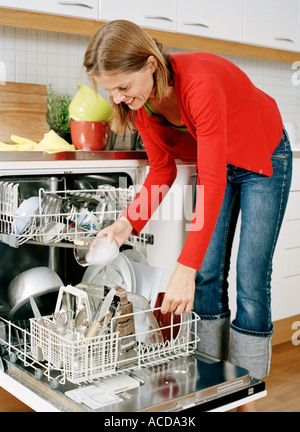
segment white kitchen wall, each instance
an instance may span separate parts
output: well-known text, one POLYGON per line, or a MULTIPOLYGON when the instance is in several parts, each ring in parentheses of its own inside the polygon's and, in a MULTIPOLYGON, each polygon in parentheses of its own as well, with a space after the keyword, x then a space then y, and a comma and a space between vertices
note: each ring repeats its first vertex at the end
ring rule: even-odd
MULTIPOLYGON (((61 93, 68 92, 73 96, 76 92, 78 83, 90 84, 84 72, 82 65, 84 53, 89 39, 88 37, 59 33, 16 28, 12 27, 0 26, 0 73, 4 70, 6 81, 46 84, 52 83, 54 89, 61 93)), ((300 123, 300 86, 293 84, 292 77, 295 72, 291 64, 263 60, 229 56, 224 56, 231 60, 244 70, 256 85, 276 99, 285 122, 300 123)), ((107 99, 106 95, 101 95, 107 99)), ((179 51, 174 49, 170 51, 179 51)))

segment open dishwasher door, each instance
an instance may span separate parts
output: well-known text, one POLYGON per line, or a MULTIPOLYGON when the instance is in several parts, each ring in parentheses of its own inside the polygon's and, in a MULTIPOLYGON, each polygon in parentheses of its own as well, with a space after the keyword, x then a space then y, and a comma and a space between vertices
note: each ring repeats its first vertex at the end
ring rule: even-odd
MULTIPOLYGON (((43 327, 33 319, 31 329, 20 327, 15 323, 0 317, 0 351, 5 369, 0 372, 0 386, 36 411, 127 412, 174 412, 195 408, 200 411, 222 409, 232 402, 238 405, 249 399, 264 396, 264 383, 250 379, 248 372, 231 364, 207 356, 196 351, 196 340, 189 332, 160 341, 151 346, 152 337, 145 341, 142 333, 136 334, 138 345, 132 344, 136 352, 136 362, 127 368, 120 369, 120 334, 116 331, 86 341, 76 335, 70 339, 59 335, 49 327, 43 327)), ((39 247, 50 252, 43 259, 48 260, 59 273, 64 283, 78 284, 82 279, 82 271, 75 268, 72 243, 78 234, 83 235, 74 211, 67 206, 63 206, 61 211, 44 211, 42 204, 47 204, 49 198, 56 198, 64 204, 73 203, 78 194, 98 194, 98 183, 106 187, 108 180, 112 189, 127 189, 127 195, 131 200, 136 188, 144 180, 147 161, 144 154, 139 160, 128 153, 90 152, 77 152, 71 155, 9 155, 3 155, 0 165, 1 177, 0 241, 11 250, 29 258, 27 247, 39 247), (16 231, 16 222, 23 218, 16 212, 23 201, 29 199, 32 195, 39 196, 39 207, 22 232, 16 231), (49 231, 53 223, 57 229, 64 224, 63 230, 55 231, 55 239, 49 231)), ((137 244, 145 251, 150 265, 163 267, 165 281, 172 270, 170 251, 165 252, 160 246, 166 243, 160 233, 173 236, 169 221, 164 221, 170 230, 164 230, 159 221, 154 221, 156 225, 151 224, 143 237, 132 239, 131 248, 137 244), (160 238, 160 243, 150 244, 151 237, 160 238)), ((12 280, 14 276, 5 263, 0 280, 0 294, 4 294, 8 280, 4 276, 4 271, 12 280)), ((172 253, 177 255, 186 231, 181 230, 176 247, 172 247, 172 253)), ((26 262, 13 257, 12 264, 26 262)), ((191 324, 189 320, 180 329, 188 328, 191 324)), ((113 210, 117 218, 122 208, 113 210)), ((107 220, 113 211, 106 210, 107 220)), ((45 261, 34 264, 28 266, 42 265, 45 261)), ((91 213, 102 215, 97 209, 91 213)), ((175 220, 176 227, 183 222, 175 220)), ((27 269, 17 268, 17 273, 27 269)), ((182 184, 188 180, 182 177, 182 184)), ((91 235, 87 230, 84 235, 91 235)))
MULTIPOLYGON (((129 301, 122 306, 124 313, 114 318, 117 326, 112 323, 108 333, 90 338, 82 337, 73 329, 64 335, 57 334, 51 317, 43 317, 43 324, 34 319, 30 320, 30 332, 2 319, 1 347, 5 368, 0 375, 0 385, 10 392, 16 383, 21 386, 15 394, 23 396, 23 389, 30 390, 35 399, 34 409, 44 411, 44 403, 55 411, 112 412, 177 412, 195 408, 198 412, 212 410, 226 410, 265 395, 263 382, 251 378, 246 370, 197 351, 197 333, 196 328, 199 317, 193 313, 181 315, 181 322, 172 322, 163 329, 144 320, 153 310, 128 312, 129 301), (140 314, 146 325, 146 330, 137 325, 140 314), (140 329, 133 333, 129 329, 136 325, 140 329), (6 387, 7 379, 11 381, 12 388, 6 387)), ((22 399, 27 405, 32 406, 29 399, 22 399)), ((68 291, 76 293, 76 288, 69 287, 68 291)), ((77 289, 82 297, 87 294, 77 289)))
POLYGON ((153 412, 168 413, 186 411, 200 412, 215 411, 226 411, 245 403, 266 396, 264 382, 251 378, 246 370, 208 356, 198 351, 187 357, 159 363, 154 367, 147 367, 137 371, 104 378, 92 384, 82 385, 75 388, 67 384, 59 389, 52 389, 47 381, 37 381, 33 375, 20 366, 5 360, 5 372, 0 372, 0 385, 12 393, 13 388, 18 389, 18 395, 26 395, 20 400, 38 411, 85 412, 123 413, 128 412, 153 412))

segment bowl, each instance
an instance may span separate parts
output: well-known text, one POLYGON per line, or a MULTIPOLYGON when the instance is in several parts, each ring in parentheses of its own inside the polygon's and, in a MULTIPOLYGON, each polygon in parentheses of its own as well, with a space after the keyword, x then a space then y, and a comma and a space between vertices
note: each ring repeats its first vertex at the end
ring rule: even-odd
MULTIPOLYGON (((59 292, 60 286, 56 287, 50 288, 44 291, 37 294, 33 295, 35 302, 42 316, 46 316, 52 314, 55 309, 59 292)), ((27 326, 27 321, 35 316, 34 315, 31 305, 30 298, 26 298, 13 307, 9 312, 8 317, 10 321, 16 322, 22 327, 27 326)))
POLYGON ((105 122, 95 121, 70 121, 70 125, 71 137, 73 144, 77 150, 96 151, 103 150, 106 146, 108 142, 110 130, 109 124, 105 122))
POLYGON ((45 292, 55 287, 62 286, 63 282, 57 274, 57 273, 47 267, 34 267, 36 268, 29 269, 21 273, 14 278, 10 283, 8 287, 8 301, 9 305, 12 309, 15 308, 20 304, 28 299, 31 295, 34 296, 45 292))
POLYGON ((69 116, 72 120, 83 121, 93 121, 108 122, 112 114, 112 109, 108 102, 101 96, 96 92, 88 87, 82 84, 78 84, 78 91, 72 100, 69 106, 69 116))

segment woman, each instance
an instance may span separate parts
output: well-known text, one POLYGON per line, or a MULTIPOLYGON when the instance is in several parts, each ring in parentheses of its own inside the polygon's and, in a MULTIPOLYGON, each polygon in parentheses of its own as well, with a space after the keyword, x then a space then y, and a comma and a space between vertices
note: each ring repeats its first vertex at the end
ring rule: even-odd
POLYGON ((159 203, 151 186, 171 186, 176 176, 175 158, 196 162, 198 176, 197 189, 204 194, 196 200, 192 224, 175 269, 168 285, 162 308, 163 313, 171 311, 177 314, 188 312, 193 308, 201 317, 200 350, 226 360, 229 349, 230 312, 228 306, 226 277, 228 272, 232 232, 237 213, 241 209, 241 230, 237 269, 237 314, 231 325, 231 361, 249 370, 251 376, 261 379, 268 374, 271 352, 272 327, 270 305, 270 285, 273 255, 287 201, 291 177, 291 153, 288 138, 283 128, 282 120, 275 101, 253 85, 247 76, 232 63, 216 55, 205 53, 186 53, 167 55, 161 46, 136 25, 127 21, 117 20, 104 25, 91 39, 85 55, 84 65, 87 72, 110 96, 113 109, 112 129, 119 134, 134 127, 139 131, 149 158, 150 170, 140 194, 116 222, 98 234, 118 241, 121 246, 131 233, 139 233, 159 203), (202 213, 204 217, 203 224, 197 224, 197 218, 202 213))

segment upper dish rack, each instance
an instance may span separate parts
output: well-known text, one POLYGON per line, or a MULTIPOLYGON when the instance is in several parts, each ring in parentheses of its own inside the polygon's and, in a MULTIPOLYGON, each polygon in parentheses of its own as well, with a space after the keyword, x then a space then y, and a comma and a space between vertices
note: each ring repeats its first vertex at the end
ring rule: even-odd
MULTIPOLYGON (((30 240, 45 244, 58 243, 63 242, 67 248, 68 243, 80 238, 94 236, 101 229, 117 220, 120 215, 135 198, 134 187, 122 188, 109 185, 102 185, 95 189, 50 191, 40 188, 38 194, 20 202, 19 185, 18 183, 0 181, 0 240, 14 248, 30 240)), ((134 245, 138 242, 153 244, 153 237, 145 233, 137 237, 130 236, 128 243, 134 245)))

